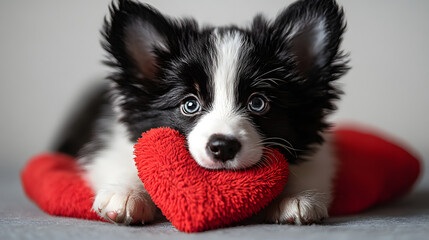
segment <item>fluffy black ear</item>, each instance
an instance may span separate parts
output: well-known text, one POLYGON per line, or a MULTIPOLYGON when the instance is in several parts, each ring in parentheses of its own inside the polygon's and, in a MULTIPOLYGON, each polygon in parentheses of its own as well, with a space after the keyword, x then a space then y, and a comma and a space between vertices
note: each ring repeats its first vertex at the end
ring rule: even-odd
POLYGON ((118 0, 110 5, 110 19, 106 19, 103 31, 104 40, 103 45, 106 50, 110 53, 111 57, 107 62, 110 65, 117 66, 124 72, 130 73, 135 77, 152 79, 156 74, 159 69, 158 62, 158 55, 170 52, 173 44, 171 37, 169 38, 174 32, 174 24, 156 10, 147 5, 129 0, 118 0))
POLYGON ((281 43, 279 54, 288 59, 292 56, 298 70, 302 76, 308 79, 319 79, 325 76, 334 77, 343 73, 347 70, 346 63, 343 53, 339 51, 339 46, 342 40, 342 35, 345 30, 345 24, 343 11, 334 0, 302 0, 295 3, 282 12, 275 20, 271 26, 274 33, 279 39, 281 43))

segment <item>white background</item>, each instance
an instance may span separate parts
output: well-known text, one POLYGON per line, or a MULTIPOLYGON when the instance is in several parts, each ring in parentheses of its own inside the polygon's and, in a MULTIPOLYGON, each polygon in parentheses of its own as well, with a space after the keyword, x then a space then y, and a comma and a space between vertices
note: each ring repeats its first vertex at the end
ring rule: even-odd
MULTIPOLYGON (((87 88, 104 77, 109 70, 100 63, 105 54, 99 45, 100 36, 99 31, 102 25, 104 15, 108 12, 108 1, 100 0, 86 0, 62 1, 50 0, 26 1, 22 0, 6 1, 1 0, 0 5, 0 158, 2 166, 21 167, 32 154, 48 149, 57 131, 78 99, 87 88)), ((387 132, 413 148, 425 161, 429 159, 428 136, 429 110, 429 1, 386 0, 382 1, 366 0, 339 1, 345 9, 348 26, 344 39, 343 49, 350 52, 352 69, 341 81, 346 94, 339 105, 339 110, 332 118, 336 121, 352 121, 367 124, 387 132)), ((190 0, 153 0, 148 2, 163 12, 172 16, 194 16, 199 22, 215 25, 230 24, 247 25, 256 13, 263 13, 269 17, 273 17, 291 1, 281 0, 222 0, 212 1, 190 0)))

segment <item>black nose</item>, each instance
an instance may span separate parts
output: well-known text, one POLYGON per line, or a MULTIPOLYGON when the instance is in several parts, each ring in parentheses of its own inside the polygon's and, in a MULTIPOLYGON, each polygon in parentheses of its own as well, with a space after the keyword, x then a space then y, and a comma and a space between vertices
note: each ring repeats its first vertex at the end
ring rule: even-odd
POLYGON ((241 144, 240 143, 236 138, 219 134, 215 134, 210 137, 206 147, 206 151, 207 151, 209 155, 213 156, 214 159, 224 162, 228 161, 233 159, 240 149, 241 148, 241 144))

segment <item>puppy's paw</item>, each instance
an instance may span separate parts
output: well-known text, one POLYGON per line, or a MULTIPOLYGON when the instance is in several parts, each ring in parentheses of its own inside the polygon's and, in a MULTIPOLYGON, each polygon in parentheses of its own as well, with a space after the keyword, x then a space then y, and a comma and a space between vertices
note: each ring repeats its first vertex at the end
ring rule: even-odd
POLYGON ((328 203, 326 194, 312 191, 307 191, 291 197, 286 197, 282 199, 272 208, 268 217, 270 221, 278 223, 287 224, 306 225, 321 222, 323 219, 328 217, 328 203))
POLYGON ((127 225, 134 223, 146 223, 153 221, 156 211, 156 207, 150 198, 147 192, 135 190, 121 191, 117 191, 109 189, 102 189, 97 192, 93 205, 93 210, 99 214, 103 218, 113 223, 127 225))

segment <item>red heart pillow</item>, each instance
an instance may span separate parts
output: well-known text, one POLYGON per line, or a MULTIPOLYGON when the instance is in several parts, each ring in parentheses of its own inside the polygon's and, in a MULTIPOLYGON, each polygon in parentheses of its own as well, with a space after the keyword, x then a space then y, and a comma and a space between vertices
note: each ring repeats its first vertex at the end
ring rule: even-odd
POLYGON ((339 160, 339 170, 335 179, 334 199, 331 204, 330 215, 340 215, 356 213, 375 205, 384 203, 403 195, 410 191, 412 187, 415 183, 420 173, 420 160, 407 151, 403 144, 384 134, 370 129, 356 126, 350 127, 344 127, 335 129, 335 145, 337 156, 339 160))
MULTIPOLYGON (((145 133, 143 140, 148 136, 148 141, 142 141, 136 146, 137 154, 136 162, 141 178, 147 179, 146 187, 150 190, 155 199, 176 227, 185 231, 199 231, 224 226, 233 222, 226 218, 222 220, 218 216, 233 216, 233 212, 223 211, 222 208, 227 208, 231 211, 237 211, 248 216, 266 203, 253 198, 267 189, 252 186, 252 181, 239 186, 244 189, 255 189, 256 195, 232 197, 236 201, 245 201, 229 203, 223 198, 216 194, 211 194, 219 191, 234 192, 228 185, 220 185, 201 191, 200 182, 207 181, 208 175, 203 174, 201 178, 189 178, 194 174, 195 162, 191 162, 189 167, 183 168, 181 160, 189 159, 189 155, 184 149, 184 139, 175 133, 162 129, 156 134, 145 133), (199 209, 196 203, 203 203, 200 198, 207 198, 218 208, 208 212, 201 211, 201 208, 208 209, 206 205, 199 209), (179 162, 173 162, 165 156, 176 156, 179 162), (244 208, 236 207, 240 204, 244 206, 252 206, 248 213, 244 208), (143 159, 140 151, 148 151, 147 159, 143 159), (151 177, 150 171, 154 171, 162 177, 151 177), (194 207, 190 210, 185 206, 189 203, 194 207), (146 166, 141 165, 148 161, 154 161, 146 166), (191 188, 187 185, 196 184, 197 188, 191 188), (140 149, 144 145, 148 146, 148 150, 140 149), (162 199, 171 196, 175 199, 162 199), (196 199, 188 198, 195 195, 196 199), (170 169, 172 174, 167 174, 170 169), (157 184, 161 186, 158 190, 157 184)), ((340 215, 354 213, 364 210, 376 204, 383 203, 402 195, 409 191, 414 184, 420 173, 420 161, 399 145, 370 131, 365 132, 344 128, 334 130, 337 152, 340 163, 339 171, 335 181, 334 199, 330 211, 330 215, 340 215)), ((27 195, 43 210, 52 215, 101 220, 96 213, 91 210, 94 195, 92 191, 84 181, 75 159, 63 154, 41 154, 31 159, 24 168, 21 174, 22 184, 27 195)), ((267 177, 271 168, 273 176, 278 178, 286 166, 280 167, 276 165, 285 161, 277 161, 272 158, 271 163, 263 168, 236 172, 238 177, 241 173, 243 178, 248 178, 247 173, 254 175, 261 173, 267 177)), ((245 217, 234 216, 234 221, 245 217)), ((221 172, 217 172, 219 179, 223 178, 221 172)), ((278 186, 273 181, 268 186, 278 186)), ((242 179, 231 178, 236 182, 242 179)), ((281 176, 279 181, 286 181, 281 176)), ((277 190, 273 190, 273 197, 277 190)), ((281 157, 276 154, 276 159, 281 157)))
POLYGON ((246 219, 270 203, 284 188, 288 173, 286 160, 278 151, 273 150, 265 154, 266 160, 262 166, 249 169, 236 171, 228 170, 221 171, 204 169, 195 162, 186 148, 186 139, 176 131, 166 128, 158 128, 143 134, 135 146, 135 161, 140 177, 152 199, 171 223, 179 230, 189 232, 202 231, 222 227, 246 219))
POLYGON ((72 217, 95 220, 102 220, 95 212, 91 210, 94 199, 94 195, 92 190, 81 176, 81 171, 75 159, 67 155, 58 153, 47 153, 45 154, 40 154, 30 159, 21 173, 21 178, 23 187, 26 194, 31 199, 43 210, 51 215, 72 217))

